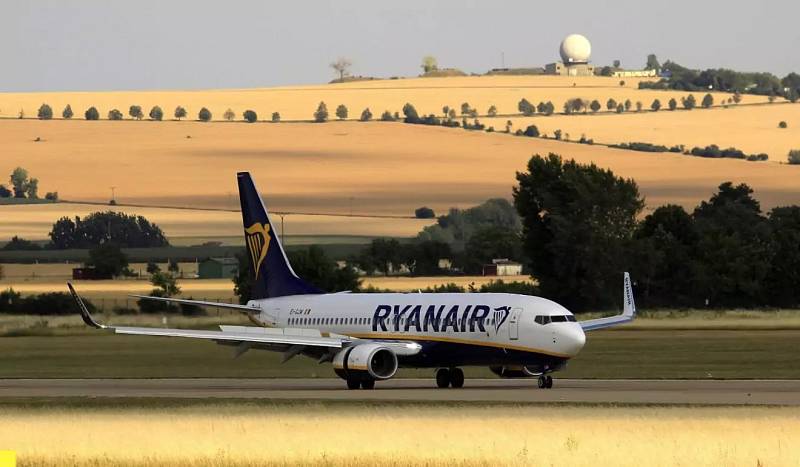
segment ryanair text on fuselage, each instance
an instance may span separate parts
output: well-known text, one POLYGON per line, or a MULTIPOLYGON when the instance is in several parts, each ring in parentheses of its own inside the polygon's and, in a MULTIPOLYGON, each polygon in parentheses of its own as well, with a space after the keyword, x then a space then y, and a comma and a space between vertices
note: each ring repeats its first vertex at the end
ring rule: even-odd
POLYGON ((372 322, 372 331, 419 332, 486 332, 486 320, 492 315, 495 331, 504 323, 508 316, 511 308, 507 306, 492 308, 486 305, 467 305, 462 308, 458 305, 396 305, 378 305, 374 312, 372 322))

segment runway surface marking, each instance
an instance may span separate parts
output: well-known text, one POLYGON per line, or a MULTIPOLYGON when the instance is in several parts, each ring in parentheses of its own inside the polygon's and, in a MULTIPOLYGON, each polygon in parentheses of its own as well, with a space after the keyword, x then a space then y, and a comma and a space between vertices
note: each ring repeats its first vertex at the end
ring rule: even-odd
POLYGON ((398 379, 377 383, 375 390, 347 390, 342 379, 321 379, 0 379, 0 398, 29 397, 157 397, 180 398, 249 398, 282 399, 447 401, 616 403, 629 404, 800 405, 800 380, 590 380, 556 379, 553 390, 538 389, 536 380, 468 379, 462 389, 436 389, 433 379, 398 379))

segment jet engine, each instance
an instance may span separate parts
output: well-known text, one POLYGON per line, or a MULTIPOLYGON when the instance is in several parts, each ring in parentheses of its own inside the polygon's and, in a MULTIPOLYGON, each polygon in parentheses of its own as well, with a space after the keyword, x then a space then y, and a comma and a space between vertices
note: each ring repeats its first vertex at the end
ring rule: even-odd
POLYGON ((398 362, 397 355, 389 348, 378 343, 364 343, 345 348, 338 352, 333 359, 333 367, 336 374, 343 379, 363 379, 384 380, 392 378, 398 369, 398 362))

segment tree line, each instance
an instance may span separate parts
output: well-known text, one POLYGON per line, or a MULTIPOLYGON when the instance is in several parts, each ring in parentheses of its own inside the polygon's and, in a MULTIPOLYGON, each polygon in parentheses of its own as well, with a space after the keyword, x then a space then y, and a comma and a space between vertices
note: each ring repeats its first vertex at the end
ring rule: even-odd
MULTIPOLYGON (((0 198, 34 199, 39 199, 39 181, 36 177, 31 177, 28 171, 21 167, 16 167, 9 176, 10 188, 3 184, 0 184, 0 198)), ((58 201, 58 192, 46 192, 45 199, 53 201, 58 201)))

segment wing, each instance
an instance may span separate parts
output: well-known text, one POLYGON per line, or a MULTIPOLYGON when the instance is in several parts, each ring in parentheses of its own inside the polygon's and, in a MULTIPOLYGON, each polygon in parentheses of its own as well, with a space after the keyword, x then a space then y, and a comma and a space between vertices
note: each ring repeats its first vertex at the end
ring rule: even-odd
POLYGON ((624 295, 623 299, 624 305, 623 313, 621 314, 609 317, 590 320, 580 321, 580 324, 584 331, 588 331, 610 327, 630 322, 634 319, 636 312, 629 272, 624 272, 624 295))

